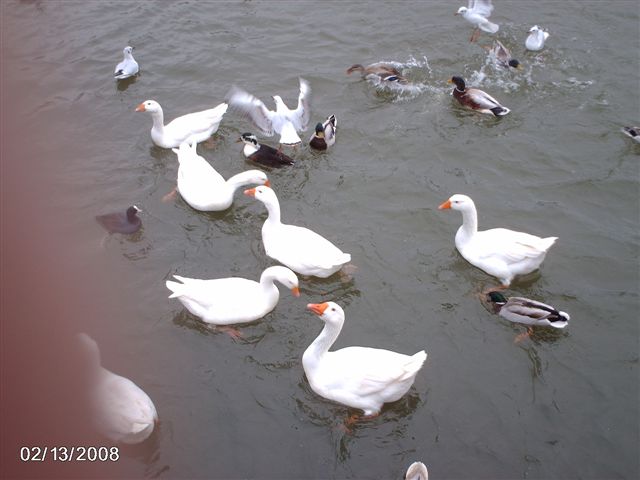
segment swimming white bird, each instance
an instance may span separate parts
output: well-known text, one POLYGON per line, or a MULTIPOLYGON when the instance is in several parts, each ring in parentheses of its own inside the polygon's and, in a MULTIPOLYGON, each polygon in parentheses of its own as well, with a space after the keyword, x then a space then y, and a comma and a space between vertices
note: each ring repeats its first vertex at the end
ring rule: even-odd
POLYGON ((345 317, 343 309, 333 301, 319 304, 308 304, 307 308, 320 317, 325 323, 324 329, 305 351, 302 358, 303 367, 307 378, 314 392, 323 397, 351 407, 363 410, 366 416, 377 415, 384 403, 398 401, 410 388, 428 355, 423 350, 411 356, 387 350, 367 347, 353 346, 330 352, 329 349, 337 339, 343 326, 345 317))
POLYGON ((306 228, 281 223, 280 205, 277 196, 271 188, 264 186, 260 186, 244 191, 245 195, 251 196, 263 202, 268 212, 268 217, 265 221, 262 228, 262 239, 266 254, 270 257, 280 262, 299 274, 316 276, 322 278, 328 277, 342 268, 342 266, 351 260, 350 254, 345 253, 326 239, 313 231, 306 228))
POLYGON ((476 41, 479 34, 479 29, 489 33, 496 33, 499 29, 499 25, 492 23, 487 19, 491 14, 494 8, 490 0, 468 0, 468 7, 461 6, 455 15, 462 15, 464 19, 476 27, 473 32, 469 42, 476 41))
POLYGON ((137 62, 134 58, 132 54, 133 47, 128 46, 123 49, 123 53, 124 57, 122 61, 115 66, 114 79, 119 80, 125 79, 136 75, 139 71, 139 67, 137 62))
POLYGON ((405 472, 404 480, 428 480, 428 471, 426 466, 421 462, 413 462, 409 467, 406 473, 405 472))
POLYGON ((542 49, 546 40, 549 36, 548 32, 544 31, 535 24, 529 31, 530 32, 525 41, 525 46, 528 50, 533 51, 537 51, 542 49))
POLYGON ((515 323, 519 323, 531 326, 548 326, 561 329, 566 327, 570 319, 570 314, 560 311, 549 305, 538 301, 520 297, 510 297, 507 299, 502 293, 495 291, 487 292, 486 298, 487 302, 492 306, 493 312, 510 321, 515 323))
POLYGON ((337 123, 336 117, 333 114, 328 116, 326 121, 322 123, 318 123, 315 128, 315 132, 310 139, 309 144, 312 148, 319 150, 326 150, 330 147, 335 144, 336 139, 337 123))
POLYGON ((279 301, 279 291, 274 282, 277 281, 291 290, 294 296, 300 296, 297 276, 288 268, 281 266, 273 266, 264 270, 259 282, 237 277, 233 277, 207 280, 187 278, 176 275, 173 277, 183 283, 166 280, 166 287, 173 292, 168 298, 176 298, 193 314, 199 317, 206 323, 218 325, 226 325, 250 322, 261 318, 273 310, 279 301))
POLYGON ((262 101, 249 93, 235 86, 227 93, 227 100, 230 106, 245 116, 249 117, 255 127, 259 129, 263 135, 271 137, 276 133, 280 135, 279 143, 286 145, 296 145, 302 142, 297 132, 305 131, 309 124, 311 112, 310 103, 311 90, 307 81, 300 77, 300 91, 296 110, 290 110, 285 104, 281 97, 277 95, 273 96, 276 107, 275 112, 268 109, 262 101))
POLYGON ((463 224, 458 230, 455 237, 455 245, 462 256, 469 262, 487 273, 500 279, 504 287, 509 286, 515 276, 529 273, 537 269, 543 261, 549 248, 553 245, 557 237, 542 238, 525 233, 502 228, 498 228, 482 231, 478 231, 477 211, 473 200, 466 195, 456 194, 440 205, 438 209, 451 209, 461 211, 463 218, 463 224))
POLYGON ((235 191, 241 187, 249 185, 269 185, 267 175, 259 170, 248 170, 235 175, 226 180, 201 156, 197 154, 195 143, 190 146, 187 142, 183 142, 178 149, 171 149, 177 154, 179 163, 177 178, 177 188, 183 198, 192 208, 202 211, 222 211, 230 207, 233 201, 235 191))
POLYGON ((133 382, 102 367, 100 362, 100 353, 97 343, 88 334, 80 333, 78 338, 83 348, 87 351, 91 373, 91 387, 90 396, 96 426, 101 433, 112 441, 130 444, 139 443, 146 439, 153 431, 155 424, 158 420, 158 415, 155 407, 149 396, 133 382))
POLYGON ((164 126, 164 120, 163 111, 159 103, 153 100, 146 100, 137 106, 135 112, 148 112, 152 115, 153 125, 151 132, 151 138, 156 145, 163 148, 175 148, 185 141, 193 144, 201 142, 209 138, 212 134, 216 132, 224 114, 226 113, 228 106, 226 103, 222 103, 214 108, 184 115, 176 118, 164 126))

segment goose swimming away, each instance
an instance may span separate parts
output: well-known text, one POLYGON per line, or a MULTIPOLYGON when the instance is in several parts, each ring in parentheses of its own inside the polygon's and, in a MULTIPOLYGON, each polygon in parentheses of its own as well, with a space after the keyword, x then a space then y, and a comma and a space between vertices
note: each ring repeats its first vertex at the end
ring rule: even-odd
POLYGON ((124 57, 122 61, 115 66, 114 79, 119 80, 125 79, 136 75, 139 71, 139 67, 137 62, 134 58, 132 54, 133 47, 128 46, 123 49, 123 53, 124 57))
POLYGON ((428 356, 423 350, 411 356, 383 349, 356 346, 348 347, 333 351, 328 351, 338 337, 344 324, 345 316, 343 309, 333 301, 318 304, 308 304, 307 309, 316 314, 326 324, 320 334, 305 351, 302 358, 303 367, 311 388, 319 395, 330 400, 355 408, 363 410, 365 416, 377 415, 384 403, 397 401, 406 394, 413 384, 417 374, 428 356))
POLYGON ((507 115, 511 110, 503 106, 493 97, 482 90, 475 88, 467 88, 464 79, 458 76, 453 76, 448 82, 456 85, 452 93, 459 103, 468 108, 486 114, 492 114, 497 117, 507 115))
POLYGON ((179 149, 171 149, 177 154, 179 163, 177 178, 177 190, 186 202, 193 208, 200 211, 222 211, 228 209, 232 204, 235 192, 241 187, 249 185, 270 185, 266 174, 259 170, 248 170, 237 174, 226 180, 201 156, 196 153, 196 144, 190 145, 186 142, 182 142, 179 149))
POLYGON ((535 24, 529 31, 530 32, 525 41, 525 46, 528 50, 533 51, 537 51, 541 50, 544 46, 546 40, 549 36, 548 32, 544 31, 535 24))
POLYGON ((337 123, 335 115, 330 115, 325 122, 316 124, 314 133, 310 139, 309 143, 310 147, 319 150, 326 150, 330 147, 335 144, 336 139, 337 123))
POLYGON ((246 132, 241 135, 237 142, 242 142, 245 144, 243 148, 243 153, 246 158, 251 161, 268 167, 278 168, 286 166, 292 165, 296 162, 281 151, 267 145, 258 143, 257 137, 253 133, 246 132))
POLYGON ((309 84, 305 79, 299 78, 300 90, 296 110, 290 110, 279 95, 272 96, 276 106, 276 111, 269 110, 261 100, 249 93, 235 86, 227 93, 227 101, 232 108, 251 120, 255 127, 259 129, 262 134, 268 137, 272 136, 276 133, 280 135, 279 144, 292 146, 302 143, 298 133, 306 130, 310 121, 311 111, 310 101, 311 91, 309 84))
POLYGON ((132 234, 139 230, 142 224, 141 219, 136 215, 143 210, 134 205, 129 207, 125 212, 118 212, 99 215, 95 217, 97 222, 106 230, 110 233, 132 234))
POLYGON ((184 115, 176 118, 164 126, 164 119, 163 110, 159 103, 153 100, 146 100, 136 107, 135 112, 147 112, 151 115, 153 123, 151 134, 152 141, 158 146, 164 148, 177 148, 184 141, 195 144, 206 140, 217 131, 219 125, 229 105, 222 103, 214 108, 184 115))
POLYGON ((172 293, 168 298, 176 298, 194 315, 198 316, 206 323, 218 325, 227 325, 251 322, 263 317, 274 309, 279 299, 279 291, 274 282, 277 281, 291 290, 297 298, 300 294, 297 276, 288 268, 281 266, 272 266, 264 270, 258 282, 244 278, 234 277, 206 280, 189 278, 173 275, 180 283, 166 280, 166 286, 172 293))
POLYGON ((498 228, 482 231, 478 231, 477 211, 473 200, 466 195, 456 194, 440 205, 438 209, 451 209, 460 211, 463 216, 463 223, 455 235, 455 245, 459 252, 468 262, 495 277, 499 278, 504 287, 509 286, 516 275, 524 275, 534 271, 541 265, 549 249, 556 241, 557 237, 542 238, 532 235, 503 228, 498 228))
POLYGON ((271 188, 263 186, 245 190, 244 194, 261 201, 267 209, 268 217, 265 221, 262 228, 262 239, 266 255, 280 262, 299 274, 326 278, 339 270, 352 259, 350 254, 345 253, 328 240, 310 229, 281 223, 280 205, 277 196, 271 188))
POLYGON ((139 387, 129 379, 116 374, 101 366, 100 353, 97 343, 89 335, 82 333, 77 336, 80 343, 87 353, 91 370, 90 398, 96 426, 100 433, 113 441, 128 444, 140 443, 150 436, 158 419, 157 411, 150 397, 139 387))
POLYGON ((480 30, 494 34, 499 30, 499 25, 492 23, 488 19, 494 8, 490 0, 468 0, 468 7, 461 6, 455 15, 462 15, 463 18, 470 23, 475 26, 475 28, 470 39, 470 42, 474 42, 477 38, 480 30))

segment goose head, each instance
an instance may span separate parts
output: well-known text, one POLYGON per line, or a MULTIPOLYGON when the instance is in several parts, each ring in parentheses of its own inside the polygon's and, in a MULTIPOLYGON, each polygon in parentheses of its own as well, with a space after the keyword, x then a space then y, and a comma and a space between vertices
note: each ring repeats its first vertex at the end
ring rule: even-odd
POLYGON ((273 276, 273 278, 286 287, 290 289, 292 293, 295 297, 299 297, 300 295, 298 278, 294 272, 288 268, 283 266, 274 266, 266 269, 263 273, 263 275, 267 273, 273 276))
POLYGON ((137 112, 146 112, 153 113, 163 111, 159 103, 153 100, 146 100, 138 105, 135 110, 137 112))
POLYGON ((455 210, 464 211, 468 210, 475 209, 475 205, 472 199, 465 195, 459 194, 455 194, 446 201, 439 206, 438 209, 451 209, 455 210))
POLYGON ((243 193, 248 196, 253 197, 261 201, 266 204, 273 204, 278 203, 277 197, 274 191, 269 187, 265 185, 245 190, 243 193))
POLYGON ((245 171, 240 174, 243 184, 248 185, 250 184, 263 185, 270 187, 270 182, 265 172, 255 169, 245 171))
POLYGON ((307 309, 311 311, 321 318, 326 324, 331 325, 340 326, 344 323, 345 315, 343 309, 337 304, 334 302, 325 302, 318 304, 308 304, 307 309))

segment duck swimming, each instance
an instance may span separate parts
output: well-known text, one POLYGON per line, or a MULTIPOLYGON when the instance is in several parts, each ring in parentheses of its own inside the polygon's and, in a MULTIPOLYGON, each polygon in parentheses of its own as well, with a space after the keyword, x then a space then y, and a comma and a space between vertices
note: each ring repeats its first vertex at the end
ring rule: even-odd
POLYGON ((521 70, 522 66, 518 60, 512 57, 511 53, 500 41, 496 39, 494 46, 490 51, 495 58, 498 65, 507 69, 511 67, 515 69, 521 70))
POLYGON ((319 150, 326 150, 331 146, 335 144, 336 139, 337 121, 335 115, 330 115, 324 123, 318 123, 315 128, 315 132, 310 139, 309 143, 310 147, 319 150))
POLYGON ((363 78, 375 78, 380 82, 393 82, 401 84, 407 84, 408 80, 403 76, 400 71, 391 64, 383 62, 378 62, 365 67, 360 64, 355 64, 347 69, 347 74, 349 75, 354 72, 360 72, 363 78))
POLYGON ((237 142, 244 142, 243 153, 248 160, 269 167, 277 168, 292 165, 296 162, 280 150, 279 150, 267 145, 258 143, 257 137, 253 133, 246 132, 241 135, 237 142))
POLYGON ((507 115, 511 110, 503 106, 494 98, 482 90, 474 88, 466 88, 465 82, 463 78, 459 76, 453 76, 447 83, 454 83, 455 87, 452 93, 459 103, 468 108, 486 114, 492 114, 497 117, 507 115))
POLYGON ((140 229, 142 224, 141 219, 136 215, 143 210, 132 204, 125 212, 118 212, 99 215, 95 217, 97 222, 106 230, 110 233, 114 233, 131 234, 136 232, 140 229))
POLYGON ((533 326, 548 326, 561 329, 566 327, 570 319, 569 314, 558 310, 551 306, 541 302, 521 297, 512 297, 506 298, 501 292, 495 291, 491 291, 486 294, 487 301, 492 306, 493 312, 506 319, 512 322, 533 326))

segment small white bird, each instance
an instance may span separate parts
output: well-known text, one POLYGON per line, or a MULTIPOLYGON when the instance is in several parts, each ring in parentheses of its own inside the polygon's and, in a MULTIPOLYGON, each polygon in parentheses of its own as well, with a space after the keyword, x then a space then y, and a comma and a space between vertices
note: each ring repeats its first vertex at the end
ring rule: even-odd
POLYGON ((537 51, 541 50, 544 46, 546 40, 549 36, 548 32, 544 31, 535 24, 529 31, 530 32, 525 42, 525 46, 528 50, 533 51, 537 51))
POLYGON ((120 80, 125 79, 131 77, 135 75, 139 72, 139 66, 137 62, 134 58, 132 54, 133 47, 127 45, 123 50, 124 59, 119 63, 118 63, 115 69, 114 76, 115 80, 120 80))
POLYGON ((87 352, 92 375, 90 397, 96 426, 100 432, 112 441, 130 444, 139 443, 146 439, 153 432, 155 424, 158 420, 158 414, 152 401, 146 393, 130 380, 114 373, 102 367, 100 363, 100 353, 97 343, 88 334, 80 333, 78 338, 82 346, 87 352))
POLYGON ((496 33, 499 29, 499 25, 492 23, 487 19, 491 14, 494 8, 490 0, 468 0, 468 7, 461 6, 455 15, 462 15, 464 19, 476 27, 473 32, 469 42, 474 42, 479 34, 479 29, 489 33, 496 33))
POLYGON ((421 462, 413 462, 409 467, 404 477, 405 480, 428 480, 428 471, 426 466, 421 462))
POLYGON ((378 414, 384 403, 397 401, 410 389, 427 356, 424 350, 411 355, 407 355, 384 349, 355 346, 348 347, 333 351, 328 351, 338 337, 343 326, 345 318, 344 310, 333 301, 319 304, 308 304, 307 308, 325 322, 323 330, 305 351, 302 358, 302 362, 305 374, 314 392, 327 399, 364 411, 364 415, 369 416, 378 414))
POLYGON ((297 132, 307 130, 311 115, 310 100, 311 89, 307 81, 299 78, 300 90, 297 108, 293 111, 287 107, 281 97, 277 95, 273 96, 276 107, 275 112, 268 109, 262 101, 251 94, 237 87, 232 87, 226 97, 231 108, 250 118, 255 127, 259 129, 263 135, 271 137, 276 133, 280 135, 280 145, 296 145, 302 142, 297 132))
POLYGON ((177 148, 184 141, 195 144, 206 140, 217 131, 219 125, 229 105, 222 103, 214 108, 184 115, 176 118, 164 126, 163 110, 159 103, 153 100, 146 100, 136 107, 135 112, 147 112, 151 114, 153 125, 151 131, 151 138, 156 145, 163 148, 177 148))

